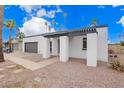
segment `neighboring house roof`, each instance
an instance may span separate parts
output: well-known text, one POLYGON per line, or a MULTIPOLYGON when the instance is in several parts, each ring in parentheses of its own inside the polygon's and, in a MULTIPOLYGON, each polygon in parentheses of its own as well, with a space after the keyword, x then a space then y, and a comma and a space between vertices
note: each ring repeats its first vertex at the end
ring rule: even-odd
POLYGON ((14 39, 12 40, 12 44, 14 44, 18 43, 18 40, 14 39))
POLYGON ((49 33, 42 34, 29 36, 28 36, 24 38, 32 37, 41 36, 48 37, 52 37, 65 36, 76 36, 85 35, 89 33, 97 33, 96 28, 98 28, 109 27, 106 25, 100 25, 102 26, 88 27, 81 29, 74 30, 66 31, 60 31, 49 33))

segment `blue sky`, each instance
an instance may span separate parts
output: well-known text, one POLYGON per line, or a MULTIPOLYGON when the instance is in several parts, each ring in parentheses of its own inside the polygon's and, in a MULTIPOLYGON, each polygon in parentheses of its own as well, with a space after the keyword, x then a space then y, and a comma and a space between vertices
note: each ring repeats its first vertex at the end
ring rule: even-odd
MULTIPOLYGON (((12 19, 15 20, 16 24, 16 26, 21 27, 23 27, 23 24, 27 21, 32 19, 32 17, 36 17, 45 19, 46 20, 51 24, 52 20, 55 20, 56 24, 55 23, 54 28, 57 32, 60 28, 60 24, 64 25, 63 26, 63 30, 81 29, 81 28, 90 26, 91 24, 91 20, 94 18, 98 19, 98 25, 104 25, 104 24, 109 26, 109 30, 108 32, 109 36, 108 39, 113 43, 119 42, 120 40, 121 39, 117 37, 119 36, 117 35, 124 34, 124 6, 109 6, 89 5, 90 6, 86 5, 64 5, 62 6, 5 6, 4 11, 4 21, 12 19), (66 22, 64 20, 63 13, 67 13, 66 22), (38 11, 40 11, 39 14, 38 15, 38 11), (43 11, 41 12, 40 10, 41 10, 43 11)), ((3 41, 4 41, 8 40, 9 34, 9 29, 8 29, 4 27, 3 30, 3 41)), ((16 33, 16 28, 13 29, 12 37, 14 38, 16 33)), ((52 24, 51 27, 53 27, 52 24)))

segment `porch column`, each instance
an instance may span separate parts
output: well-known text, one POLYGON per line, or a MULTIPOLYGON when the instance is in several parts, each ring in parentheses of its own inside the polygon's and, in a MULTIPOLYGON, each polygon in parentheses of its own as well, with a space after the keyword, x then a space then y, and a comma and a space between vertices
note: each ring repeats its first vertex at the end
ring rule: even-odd
POLYGON ((45 38, 44 36, 43 41, 43 58, 49 58, 50 56, 50 39, 49 38, 45 38))
POLYGON ((97 65, 97 34, 95 33, 91 33, 87 34, 87 66, 91 66, 96 67, 97 65))
POLYGON ((58 54, 58 38, 54 38, 50 39, 52 40, 52 55, 57 56, 58 54))
POLYGON ((61 36, 60 39, 60 61, 63 62, 67 62, 69 59, 69 40, 68 36, 61 36))

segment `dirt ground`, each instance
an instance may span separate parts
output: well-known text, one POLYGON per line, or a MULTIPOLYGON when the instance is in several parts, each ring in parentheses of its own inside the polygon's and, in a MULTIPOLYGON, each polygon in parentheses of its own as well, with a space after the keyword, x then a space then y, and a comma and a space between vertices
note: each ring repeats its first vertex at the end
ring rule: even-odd
POLYGON ((115 54, 116 53, 119 53, 124 54, 124 46, 122 46, 119 44, 110 44, 109 43, 108 48, 113 50, 115 54))
MULTIPOLYGON (((7 60, 3 63, 0 63, 0 87, 27 87, 25 88, 31 87, 36 88, 34 87, 45 88, 84 88, 91 87, 89 88, 96 87, 94 88, 107 87, 105 88, 113 87, 117 88, 120 87, 124 88, 124 73, 115 71, 109 67, 109 63, 99 62, 98 61, 98 66, 95 68, 86 66, 86 60, 76 59, 70 59, 70 61, 66 63, 59 62, 48 66, 34 71, 29 70, 23 67, 9 68, 7 67, 13 65, 18 65, 13 63, 7 60), (17 69, 22 69, 22 71, 17 73, 14 73, 15 70, 19 70, 17 69)), ((124 55, 118 55, 118 57, 122 62, 124 59, 124 55)))

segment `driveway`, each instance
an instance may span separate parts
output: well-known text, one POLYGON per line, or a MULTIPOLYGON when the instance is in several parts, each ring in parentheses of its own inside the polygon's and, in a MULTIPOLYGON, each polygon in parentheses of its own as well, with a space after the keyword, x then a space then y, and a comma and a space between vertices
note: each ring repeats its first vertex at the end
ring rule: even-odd
POLYGON ((39 57, 39 54, 28 53, 16 52, 15 53, 5 54, 4 55, 6 60, 8 60, 20 65, 24 66, 26 68, 33 71, 34 70, 38 70, 36 69, 43 68, 44 67, 55 63, 58 62, 59 59, 57 57, 53 57, 49 59, 45 60, 44 61, 41 55, 39 57), (38 64, 37 62, 38 60, 38 64))
POLYGON ((31 53, 25 53, 17 51, 12 53, 9 55, 18 57, 28 60, 35 62, 40 62, 44 60, 45 59, 43 59, 41 54, 31 53))

